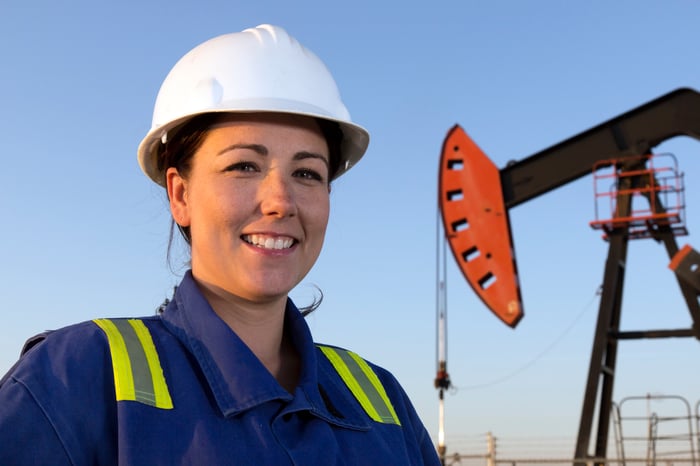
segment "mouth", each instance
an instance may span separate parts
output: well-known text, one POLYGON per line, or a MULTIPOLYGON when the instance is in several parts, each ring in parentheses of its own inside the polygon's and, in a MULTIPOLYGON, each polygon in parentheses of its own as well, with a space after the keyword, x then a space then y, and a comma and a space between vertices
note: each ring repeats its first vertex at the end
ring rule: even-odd
POLYGON ((247 243, 263 249, 274 250, 282 250, 291 248, 295 244, 296 240, 294 238, 283 236, 271 236, 255 234, 251 234, 247 235, 242 235, 241 239, 247 243))

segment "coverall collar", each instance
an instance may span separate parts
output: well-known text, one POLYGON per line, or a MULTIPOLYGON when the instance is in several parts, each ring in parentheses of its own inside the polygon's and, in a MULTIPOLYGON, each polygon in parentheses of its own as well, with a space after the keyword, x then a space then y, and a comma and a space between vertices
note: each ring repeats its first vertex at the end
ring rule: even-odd
POLYGON ((213 310, 200 291, 189 270, 176 290, 174 297, 162 315, 164 323, 192 353, 204 374, 218 406, 224 416, 231 417, 259 405, 276 400, 287 404, 288 411, 307 410, 331 423, 353 429, 365 430, 369 428, 368 419, 335 372, 324 367, 319 370, 319 352, 315 346, 306 321, 292 301, 288 299, 285 314, 285 330, 289 333, 301 359, 301 372, 298 385, 293 396, 282 387, 241 339, 213 310))

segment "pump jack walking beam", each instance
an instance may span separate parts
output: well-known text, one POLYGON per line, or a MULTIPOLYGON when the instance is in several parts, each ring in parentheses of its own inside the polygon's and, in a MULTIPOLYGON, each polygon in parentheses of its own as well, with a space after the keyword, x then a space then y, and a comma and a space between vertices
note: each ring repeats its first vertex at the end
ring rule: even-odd
POLYGON ((700 140, 700 93, 692 89, 682 88, 674 91, 535 154, 507 166, 500 170, 505 204, 507 208, 511 208, 591 173, 592 167, 598 162, 627 155, 642 155, 650 153, 652 148, 673 137, 684 135, 700 140))
MULTIPOLYGON (((520 161, 514 162, 499 170, 492 163, 459 126, 452 127, 445 140, 441 160, 439 199, 446 234, 453 254, 466 279, 485 304, 508 325, 515 327, 523 315, 514 251, 508 216, 509 209, 591 173, 593 167, 602 168, 607 160, 651 154, 652 149, 667 139, 683 135, 700 140, 700 92, 683 88, 674 91, 520 161)), ((607 442, 618 341, 622 339, 691 336, 700 339, 700 307, 698 300, 697 275, 686 279, 676 270, 677 279, 693 322, 691 329, 629 332, 619 332, 625 266, 629 233, 628 228, 617 225, 608 231, 609 251, 605 267, 605 276, 583 404, 575 455, 577 459, 589 458, 588 452, 596 404, 598 400, 598 429, 594 458, 606 458, 607 442)), ((674 259, 679 251, 673 230, 666 225, 652 225, 650 235, 665 246, 670 258, 674 259)), ((631 208, 631 196, 621 194, 618 198, 618 215, 627 216, 631 208)), ((655 199, 654 205, 663 210, 660 199, 655 199)), ((640 184, 642 179, 632 177, 630 182, 640 184)))

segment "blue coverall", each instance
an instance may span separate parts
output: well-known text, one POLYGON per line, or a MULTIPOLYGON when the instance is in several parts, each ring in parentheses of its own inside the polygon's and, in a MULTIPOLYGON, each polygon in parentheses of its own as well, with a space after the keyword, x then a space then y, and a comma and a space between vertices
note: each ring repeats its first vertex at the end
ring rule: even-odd
POLYGON ((91 321, 50 332, 45 340, 28 351, 0 383, 0 465, 7 465, 296 465, 440 465, 435 447, 401 386, 388 371, 371 364, 390 400, 401 424, 376 422, 367 415, 327 358, 316 348, 305 320, 292 302, 288 301, 284 323, 302 360, 299 384, 292 394, 283 389, 238 336, 212 311, 188 271, 163 314, 141 319, 152 335, 172 401, 173 409, 163 409, 135 401, 115 401, 115 382, 109 344, 104 331, 91 321))

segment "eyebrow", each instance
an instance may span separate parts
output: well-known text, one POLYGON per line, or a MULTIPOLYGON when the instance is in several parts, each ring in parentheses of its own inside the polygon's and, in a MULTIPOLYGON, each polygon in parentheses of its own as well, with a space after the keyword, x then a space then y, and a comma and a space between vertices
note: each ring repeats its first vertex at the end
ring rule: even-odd
MULTIPOLYGON (((220 151, 215 155, 221 155, 227 152, 240 149, 251 150, 263 156, 267 156, 269 152, 266 146, 259 144, 254 144, 238 143, 228 146, 220 151)), ((293 160, 318 159, 322 161, 329 167, 329 163, 328 158, 318 153, 306 151, 301 151, 294 154, 293 160)))
POLYGON ((229 151, 240 149, 244 149, 251 150, 259 154, 264 156, 268 155, 268 150, 264 145, 256 144, 251 144, 239 143, 228 146, 216 153, 217 156, 221 155, 229 151))
POLYGON ((318 159, 322 161, 328 168, 330 168, 328 159, 322 155, 317 153, 305 151, 301 151, 294 154, 293 160, 314 159, 318 159))

